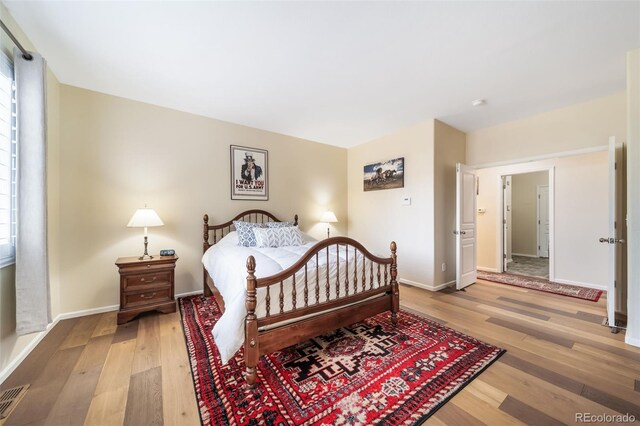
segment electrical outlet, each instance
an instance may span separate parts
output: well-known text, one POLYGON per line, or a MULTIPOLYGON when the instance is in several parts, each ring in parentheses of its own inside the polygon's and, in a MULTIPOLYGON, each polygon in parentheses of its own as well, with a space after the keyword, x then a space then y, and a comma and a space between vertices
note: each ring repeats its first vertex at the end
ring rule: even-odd
POLYGON ((442 263, 441 270, 442 268, 442 272, 445 272, 447 270, 447 266, 446 263, 442 263))

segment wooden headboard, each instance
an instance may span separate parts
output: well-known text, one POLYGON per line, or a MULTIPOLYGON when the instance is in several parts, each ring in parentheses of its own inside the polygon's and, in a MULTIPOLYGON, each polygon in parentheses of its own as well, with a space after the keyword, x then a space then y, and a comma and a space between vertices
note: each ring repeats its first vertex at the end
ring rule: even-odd
MULTIPOLYGON (((207 214, 204 215, 203 220, 203 252, 204 252, 227 234, 232 231, 233 221, 240 220, 255 223, 280 222, 280 220, 270 213, 266 211, 257 209, 242 212, 227 222, 216 225, 209 225, 209 218, 207 214), (209 243, 210 234, 212 231, 213 243, 209 243)), ((298 216, 297 213, 294 217, 294 225, 298 225, 298 216)))

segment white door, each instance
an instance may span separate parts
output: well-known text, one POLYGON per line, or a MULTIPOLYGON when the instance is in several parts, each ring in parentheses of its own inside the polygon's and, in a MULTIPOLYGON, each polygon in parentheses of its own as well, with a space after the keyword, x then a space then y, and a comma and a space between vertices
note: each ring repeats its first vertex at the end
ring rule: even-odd
POLYGON ((538 257, 542 257, 549 258, 549 185, 539 185, 537 188, 537 218, 538 248, 537 253, 538 257))
POLYGON ((609 259, 608 270, 607 295, 607 312, 608 322, 613 332, 617 331, 615 324, 615 317, 617 305, 617 300, 619 297, 618 284, 622 285, 622 280, 619 279, 620 257, 621 245, 625 243, 621 237, 624 226, 624 222, 617 226, 618 202, 622 199, 619 185, 622 167, 621 156, 622 150, 616 146, 615 137, 609 137, 609 235, 598 240, 602 243, 608 244, 609 259))
POLYGON ((512 240, 512 209, 511 207, 512 203, 511 186, 512 176, 503 176, 503 255, 503 268, 502 272, 506 272, 508 268, 508 263, 512 261, 512 252, 511 248, 512 240))
POLYGON ((475 170, 465 165, 458 163, 456 166, 457 177, 456 196, 457 201, 456 210, 456 229, 454 232, 456 235, 456 288, 460 290, 476 282, 477 271, 476 242, 476 177, 475 170))

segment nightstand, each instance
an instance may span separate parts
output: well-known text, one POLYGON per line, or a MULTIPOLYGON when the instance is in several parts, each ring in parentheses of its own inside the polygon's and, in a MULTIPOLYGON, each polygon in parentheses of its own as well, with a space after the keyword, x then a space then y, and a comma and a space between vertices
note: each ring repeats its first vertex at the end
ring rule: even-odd
POLYGON ((153 259, 140 260, 136 257, 126 257, 118 258, 116 262, 120 275, 120 309, 117 316, 117 323, 122 325, 141 313, 155 310, 165 313, 171 313, 176 311, 176 305, 174 297, 174 271, 178 256, 164 256, 154 255, 153 259))

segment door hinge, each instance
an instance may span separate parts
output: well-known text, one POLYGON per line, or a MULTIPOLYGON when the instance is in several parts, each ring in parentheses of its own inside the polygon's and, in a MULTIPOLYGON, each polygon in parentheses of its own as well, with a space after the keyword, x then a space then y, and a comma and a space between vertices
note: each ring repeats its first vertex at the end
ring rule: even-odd
POLYGON ((503 259, 506 259, 507 257, 507 255, 505 254, 503 254, 503 259))
POLYGON ((618 162, 614 163, 614 170, 617 170, 617 163, 618 162))
POLYGON ((507 225, 505 224, 507 224, 507 220, 505 219, 503 219, 503 224, 507 225))
POLYGON ((614 221, 614 229, 617 229, 617 221, 614 221))
POLYGON ((540 220, 538 220, 538 224, 541 224, 540 220))
POLYGON ((540 250, 541 246, 538 246, 538 250, 540 250))
POLYGON ((614 288, 618 287, 617 286, 617 280, 614 280, 614 288))

